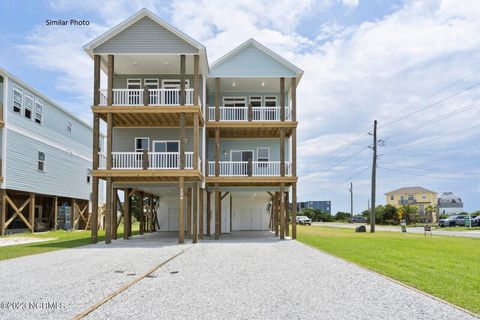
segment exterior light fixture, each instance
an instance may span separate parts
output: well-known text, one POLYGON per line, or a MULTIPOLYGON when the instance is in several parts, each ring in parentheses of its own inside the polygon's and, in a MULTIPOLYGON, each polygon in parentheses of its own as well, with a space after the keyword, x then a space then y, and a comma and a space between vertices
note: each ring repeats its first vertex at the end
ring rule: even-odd
POLYGON ((263 82, 262 81, 261 86, 265 86, 265 82, 263 82))
POLYGON ((234 82, 232 82, 232 87, 236 87, 236 83, 234 82))
POLYGON ((223 152, 224 155, 228 155, 229 151, 228 149, 224 149, 223 152))

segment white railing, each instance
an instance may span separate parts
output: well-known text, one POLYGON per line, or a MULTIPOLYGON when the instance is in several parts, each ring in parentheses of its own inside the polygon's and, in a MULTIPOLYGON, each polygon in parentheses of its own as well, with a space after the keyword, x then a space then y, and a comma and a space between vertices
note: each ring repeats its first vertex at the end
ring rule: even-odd
MULTIPOLYGON (((250 170, 249 165, 249 161, 219 161, 220 172, 219 173, 220 176, 249 176, 250 173, 252 177, 253 176, 280 176, 280 168, 281 164, 280 161, 252 161, 251 168, 250 170)), ((208 161, 209 176, 215 176, 215 161, 208 161)), ((287 161, 285 163, 285 176, 291 176, 291 162, 287 161)))
MULTIPOLYGON (((148 169, 179 169, 180 163, 180 154, 177 152, 148 152, 148 169)), ((112 152, 112 169, 143 169, 143 164, 144 152, 112 152)), ((193 169, 193 152, 185 152, 185 169, 193 169)), ((107 158, 105 152, 98 152, 99 160, 99 169, 106 169, 107 158)))
MULTIPOLYGON (((252 107, 252 121, 280 121, 281 119, 280 115, 281 107, 270 107, 263 106, 259 107, 252 107)), ((220 121, 248 121, 248 107, 219 107, 220 111, 220 121)), ((215 121, 215 107, 210 106, 208 112, 209 117, 209 121, 215 121)), ((291 107, 285 107, 285 120, 291 120, 291 107)))
MULTIPOLYGON (((144 105, 144 101, 143 97, 144 93, 144 89, 113 89, 113 106, 139 106, 144 105)), ((180 106, 180 89, 149 89, 149 98, 148 105, 163 105, 180 106)), ((193 95, 194 89, 186 89, 185 105, 189 106, 193 105, 193 95)), ((106 89, 100 89, 100 106, 106 106, 108 102, 107 99, 108 94, 106 89)))

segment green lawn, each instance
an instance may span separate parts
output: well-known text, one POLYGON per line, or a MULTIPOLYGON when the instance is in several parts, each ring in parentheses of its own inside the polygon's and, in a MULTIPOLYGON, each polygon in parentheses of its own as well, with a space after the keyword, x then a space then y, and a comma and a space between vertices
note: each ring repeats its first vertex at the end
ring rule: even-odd
MULTIPOLYGON (((50 231, 48 232, 36 233, 32 234, 28 233, 23 233, 6 237, 21 237, 44 238, 55 238, 55 240, 8 246, 0 247, 0 260, 8 259, 58 250, 76 247, 91 244, 90 235, 90 231, 50 231)), ((137 223, 132 224, 132 234, 138 234, 139 226, 138 222, 137 223)), ((123 224, 119 226, 117 238, 123 238, 123 224)), ((105 233, 103 230, 99 230, 99 241, 104 241, 105 237, 105 233)))
POLYGON ((427 236, 415 234, 406 234, 390 232, 362 233, 356 233, 352 230, 339 228, 298 226, 297 239, 302 242, 339 257, 380 273, 469 310, 480 315, 480 239, 439 236, 427 236))

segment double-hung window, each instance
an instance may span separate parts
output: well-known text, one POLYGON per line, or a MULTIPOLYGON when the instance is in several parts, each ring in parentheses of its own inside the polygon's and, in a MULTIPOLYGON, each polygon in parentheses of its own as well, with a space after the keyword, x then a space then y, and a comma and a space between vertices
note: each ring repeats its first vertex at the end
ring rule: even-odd
POLYGON ((158 105, 160 104, 160 100, 159 91, 155 89, 159 89, 159 80, 157 79, 144 79, 144 90, 147 90, 148 87, 149 93, 148 95, 149 99, 148 104, 154 105, 158 105), (156 91, 151 91, 151 90, 155 90, 156 91))
POLYGON ((45 154, 46 153, 38 151, 38 162, 37 167, 38 171, 45 172, 45 154))
POLYGON ((38 99, 39 98, 35 98, 35 122, 39 124, 42 124, 43 110, 43 101, 38 99))
POLYGON ((135 152, 137 153, 136 158, 137 163, 137 167, 141 167, 142 166, 143 152, 145 151, 149 152, 149 138, 147 137, 139 137, 135 138, 135 152))
POLYGON ((260 96, 250 96, 249 99, 249 104, 252 108, 252 114, 253 120, 264 120, 264 112, 262 112, 263 108, 260 108, 262 104, 262 97, 260 96))
MULTIPOLYGON (((131 105, 140 105, 141 97, 143 97, 143 93, 141 93, 141 83, 142 83, 141 79, 127 79, 127 83, 128 95, 128 104, 131 105)), ((124 103, 123 101, 122 104, 124 103)))
POLYGON ((280 120, 280 112, 279 108, 276 108, 277 104, 277 97, 275 96, 265 96, 264 99, 266 108, 265 115, 265 120, 270 121, 276 120, 280 120))
POLYGON ((268 162, 269 160, 269 148, 267 147, 259 147, 261 148, 257 148, 257 161, 262 162, 268 162))
POLYGON ((223 100, 224 107, 223 114, 221 117, 222 119, 228 121, 232 121, 247 120, 246 97, 224 97, 223 100))
POLYGON ((24 116, 29 119, 31 120, 32 118, 33 109, 34 105, 34 97, 31 93, 27 92, 25 92, 24 95, 24 116))
POLYGON ((13 89, 14 93, 13 98, 13 111, 17 113, 21 113, 23 100, 23 90, 20 88, 16 86, 14 86, 13 89))

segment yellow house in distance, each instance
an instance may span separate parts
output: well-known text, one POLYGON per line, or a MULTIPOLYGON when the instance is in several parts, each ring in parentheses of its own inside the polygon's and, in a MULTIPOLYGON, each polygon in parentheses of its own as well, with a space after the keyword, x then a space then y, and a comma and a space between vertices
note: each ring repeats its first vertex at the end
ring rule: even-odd
POLYGON ((432 207, 436 208, 437 200, 437 193, 419 186, 414 187, 406 187, 391 191, 385 194, 386 196, 386 204, 389 204, 398 208, 402 207, 404 205, 413 205, 417 207, 419 214, 425 214, 425 208, 431 205, 432 207))

